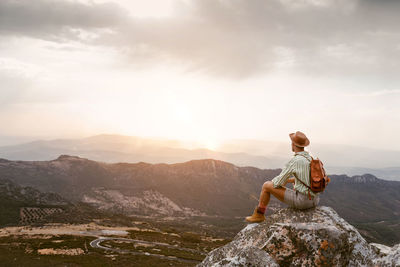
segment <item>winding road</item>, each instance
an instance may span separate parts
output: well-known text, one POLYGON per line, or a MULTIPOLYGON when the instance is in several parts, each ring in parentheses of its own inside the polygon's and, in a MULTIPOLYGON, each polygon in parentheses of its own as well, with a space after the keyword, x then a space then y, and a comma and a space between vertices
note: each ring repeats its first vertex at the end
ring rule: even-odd
POLYGON ((90 242, 90 247, 97 248, 113 252, 129 254, 138 255, 143 255, 152 256, 164 259, 176 260, 184 262, 197 263, 202 261, 197 260, 193 260, 172 256, 168 256, 157 254, 146 252, 133 251, 124 249, 116 248, 112 248, 101 245, 101 243, 105 241, 112 240, 130 242, 134 243, 134 242, 152 245, 164 246, 165 247, 196 253, 197 254, 206 255, 206 253, 196 250, 187 248, 183 248, 165 243, 156 242, 152 242, 140 240, 124 238, 110 237, 100 237, 90 242))

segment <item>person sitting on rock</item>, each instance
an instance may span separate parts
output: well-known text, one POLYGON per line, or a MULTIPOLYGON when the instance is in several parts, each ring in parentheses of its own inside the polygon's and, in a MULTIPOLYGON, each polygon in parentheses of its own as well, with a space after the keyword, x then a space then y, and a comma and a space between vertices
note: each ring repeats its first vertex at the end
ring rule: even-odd
POLYGON ((265 214, 267 206, 270 200, 270 194, 274 195, 276 198, 292 207, 299 209, 305 209, 315 207, 319 202, 319 194, 314 193, 307 188, 302 182, 309 186, 310 186, 310 164, 312 157, 303 149, 311 143, 304 133, 298 131, 295 133, 289 133, 292 143, 292 151, 295 152, 292 159, 287 163, 281 173, 270 181, 264 183, 260 194, 259 203, 252 215, 246 217, 246 222, 261 222, 265 220, 265 214), (284 186, 288 183, 294 183, 294 190, 284 186), (303 182, 298 181, 294 178, 289 178, 295 175, 303 182), (310 192, 311 200, 308 194, 310 192))

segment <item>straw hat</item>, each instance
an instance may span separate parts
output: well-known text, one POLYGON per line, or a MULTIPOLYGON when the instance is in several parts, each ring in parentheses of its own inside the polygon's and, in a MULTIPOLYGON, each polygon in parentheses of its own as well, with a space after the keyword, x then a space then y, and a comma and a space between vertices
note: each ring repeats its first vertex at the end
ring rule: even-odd
POLYGON ((297 133, 290 133, 289 135, 292 141, 296 146, 301 147, 305 147, 309 145, 310 143, 309 139, 307 138, 305 134, 299 131, 295 132, 297 133))

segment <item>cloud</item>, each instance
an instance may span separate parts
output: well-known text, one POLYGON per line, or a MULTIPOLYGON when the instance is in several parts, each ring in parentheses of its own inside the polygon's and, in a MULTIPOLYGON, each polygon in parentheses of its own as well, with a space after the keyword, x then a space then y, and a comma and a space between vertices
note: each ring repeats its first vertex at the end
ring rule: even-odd
POLYGON ((96 30, 111 28, 117 26, 127 16, 127 12, 114 3, 90 4, 86 4, 74 1, 66 1, 38 0, 33 1, 13 0, 2 0, 0 3, 0 33, 9 35, 26 36, 55 41, 65 41, 71 39, 81 39, 82 34, 81 30, 96 32, 96 30))
POLYGON ((177 1, 174 15, 160 18, 140 18, 131 16, 115 3, 88 4, 66 1, 6 1, 0 1, 0 32, 4 34, 23 35, 51 40, 77 40, 92 45, 108 46, 118 51, 129 64, 140 68, 163 64, 174 64, 180 66, 187 71, 202 72, 213 76, 239 79, 283 69, 309 75, 343 77, 352 75, 357 78, 369 77, 386 78, 396 77, 400 64, 400 35, 397 28, 400 23, 399 11, 400 1, 332 0, 321 1, 315 0, 300 1, 280 0, 229 0, 177 1))

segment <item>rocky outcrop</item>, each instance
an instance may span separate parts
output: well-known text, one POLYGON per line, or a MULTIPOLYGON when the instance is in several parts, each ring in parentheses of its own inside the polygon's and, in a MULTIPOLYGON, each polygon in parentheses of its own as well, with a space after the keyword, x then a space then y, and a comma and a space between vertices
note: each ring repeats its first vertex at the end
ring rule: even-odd
POLYGON ((190 208, 178 205, 168 198, 155 190, 147 190, 137 193, 136 196, 128 196, 124 195, 118 190, 109 190, 102 188, 93 188, 91 192, 86 195, 84 195, 82 201, 85 203, 91 204, 101 210, 103 210, 130 215, 139 214, 157 216, 176 216, 174 217, 183 216, 206 216, 206 214, 190 208))
POLYGON ((375 250, 380 257, 376 260, 377 265, 380 266, 400 266, 400 244, 398 244, 392 247, 389 247, 381 244, 371 243, 372 248, 375 250))
POLYGON ((267 218, 265 222, 258 224, 249 224, 237 234, 233 241, 224 246, 211 251, 199 266, 320 266, 400 266, 399 245, 392 248, 384 246, 379 250, 378 246, 368 244, 356 229, 339 216, 332 208, 324 206, 302 211, 290 208, 282 209, 267 218))

